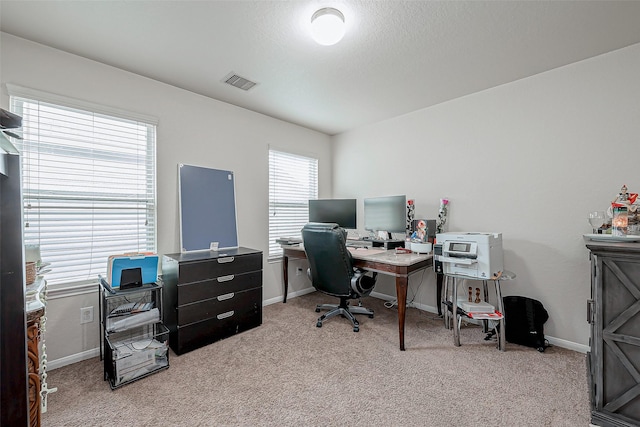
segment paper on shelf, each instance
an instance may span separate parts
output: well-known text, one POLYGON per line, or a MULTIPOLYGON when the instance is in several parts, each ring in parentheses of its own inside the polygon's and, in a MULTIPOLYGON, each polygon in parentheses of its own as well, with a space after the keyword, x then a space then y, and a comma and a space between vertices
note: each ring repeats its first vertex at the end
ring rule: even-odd
POLYGON ((499 320, 503 318, 503 316, 500 312, 496 311, 495 311, 491 313, 477 313, 469 312, 468 311, 467 316, 473 319, 484 320, 499 320))
POLYGON ((106 328, 108 332, 118 332, 137 326, 145 325, 146 324, 156 322, 160 320, 159 308, 155 308, 148 311, 124 317, 125 318, 117 318, 118 320, 108 318, 106 324, 106 328))

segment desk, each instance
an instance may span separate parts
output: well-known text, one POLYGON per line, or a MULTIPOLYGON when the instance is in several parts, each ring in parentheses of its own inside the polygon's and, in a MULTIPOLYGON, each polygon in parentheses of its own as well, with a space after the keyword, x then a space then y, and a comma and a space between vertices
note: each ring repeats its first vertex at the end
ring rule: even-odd
MULTIPOLYGON (((408 278, 410 274, 420 271, 432 266, 433 259, 432 255, 404 254, 397 254, 392 250, 371 254, 367 254, 367 250, 357 250, 351 252, 353 256, 354 266, 360 268, 370 271, 395 277, 398 308, 399 342, 400 350, 405 351, 404 337, 404 333, 406 309, 406 300, 408 285, 408 278)), ((302 246, 283 245, 283 268, 284 302, 286 303, 288 288, 288 264, 289 258, 300 259, 306 259, 306 254, 302 246)))

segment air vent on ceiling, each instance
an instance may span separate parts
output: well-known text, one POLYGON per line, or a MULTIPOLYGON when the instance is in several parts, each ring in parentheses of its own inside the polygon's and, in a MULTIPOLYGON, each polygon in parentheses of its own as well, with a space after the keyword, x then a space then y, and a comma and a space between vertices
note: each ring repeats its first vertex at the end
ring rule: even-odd
POLYGON ((223 81, 228 84, 241 89, 247 91, 256 85, 257 83, 251 81, 236 74, 232 72, 225 77, 223 81))

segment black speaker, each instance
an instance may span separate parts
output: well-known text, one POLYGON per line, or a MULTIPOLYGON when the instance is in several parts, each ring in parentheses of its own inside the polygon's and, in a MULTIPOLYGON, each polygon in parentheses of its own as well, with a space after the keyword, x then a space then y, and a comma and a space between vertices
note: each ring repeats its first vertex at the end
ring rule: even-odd
POLYGON ((442 262, 438 260, 440 259, 438 257, 442 255, 443 251, 443 245, 437 243, 433 245, 434 256, 433 263, 434 271, 438 274, 443 274, 443 267, 442 262))

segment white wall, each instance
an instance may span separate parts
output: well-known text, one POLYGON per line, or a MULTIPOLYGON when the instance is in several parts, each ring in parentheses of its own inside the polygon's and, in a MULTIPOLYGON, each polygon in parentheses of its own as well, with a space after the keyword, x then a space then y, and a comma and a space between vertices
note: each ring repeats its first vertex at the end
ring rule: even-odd
MULTIPOLYGON (((321 195, 328 196, 331 188, 331 141, 329 136, 151 80, 143 77, 0 32, 0 82, 2 86, 0 106, 10 109, 5 84, 10 83, 159 118, 157 138, 158 243, 158 254, 179 252, 179 229, 177 179, 177 164, 182 163, 234 171, 236 179, 236 198, 239 241, 240 245, 262 250, 264 254, 264 301, 282 299, 281 263, 267 264, 266 259, 268 247, 268 144, 285 150, 317 156, 319 160, 319 190, 321 195)), ((48 306, 47 345, 49 362, 98 348, 97 291, 91 294, 52 299, 48 306), (80 307, 95 305, 96 319, 93 323, 80 325, 80 307)), ((307 287, 308 283, 293 280, 291 291, 307 287)))
MULTIPOLYGON (((416 200, 416 217, 435 218, 440 197, 450 197, 450 230, 503 232, 506 268, 517 273, 517 279, 502 286, 506 295, 526 295, 542 300, 552 316, 545 326, 547 335, 583 346, 588 343, 585 302, 589 297, 588 259, 581 235, 589 231, 586 215, 589 210, 604 209, 623 183, 632 191, 640 191, 638 168, 640 142, 640 44, 634 46, 333 137, 333 156, 328 136, 47 47, 0 33, 0 106, 9 109, 5 82, 158 117, 158 250, 160 254, 179 251, 177 163, 184 163, 235 171, 240 245, 267 251, 267 145, 319 156, 321 197, 358 197, 362 225, 362 198, 403 193, 416 200)), ((47 342, 50 363, 98 348, 98 322, 80 326, 79 308, 94 304, 97 318, 97 293, 52 299, 49 304, 47 342)), ((436 307, 433 274, 411 277, 409 298, 417 291, 417 302, 427 307, 436 307)), ((282 297, 280 263, 264 264, 264 298, 268 303, 282 297)), ((294 274, 298 262, 290 263, 290 292, 304 291, 309 286, 305 277, 294 274)), ((382 277, 376 290, 394 295, 392 280, 382 277)))
MULTIPOLYGON (((544 328, 548 336, 587 346, 590 328, 586 322, 586 301, 590 296, 588 256, 581 234, 591 232, 586 216, 590 210, 605 210, 624 183, 633 192, 640 192, 640 43, 630 47, 359 129, 334 137, 334 197, 356 196, 360 198, 404 193, 416 202, 416 217, 436 218, 440 197, 450 197, 449 230, 503 232, 505 268, 518 274, 515 281, 503 283, 503 294, 528 296, 541 300, 551 315, 544 328)), ((417 302, 435 308, 434 278, 428 274, 419 290, 417 302)), ((410 281, 409 297, 419 287, 421 277, 410 281)), ((395 292, 389 281, 383 289, 391 294, 395 292)))

